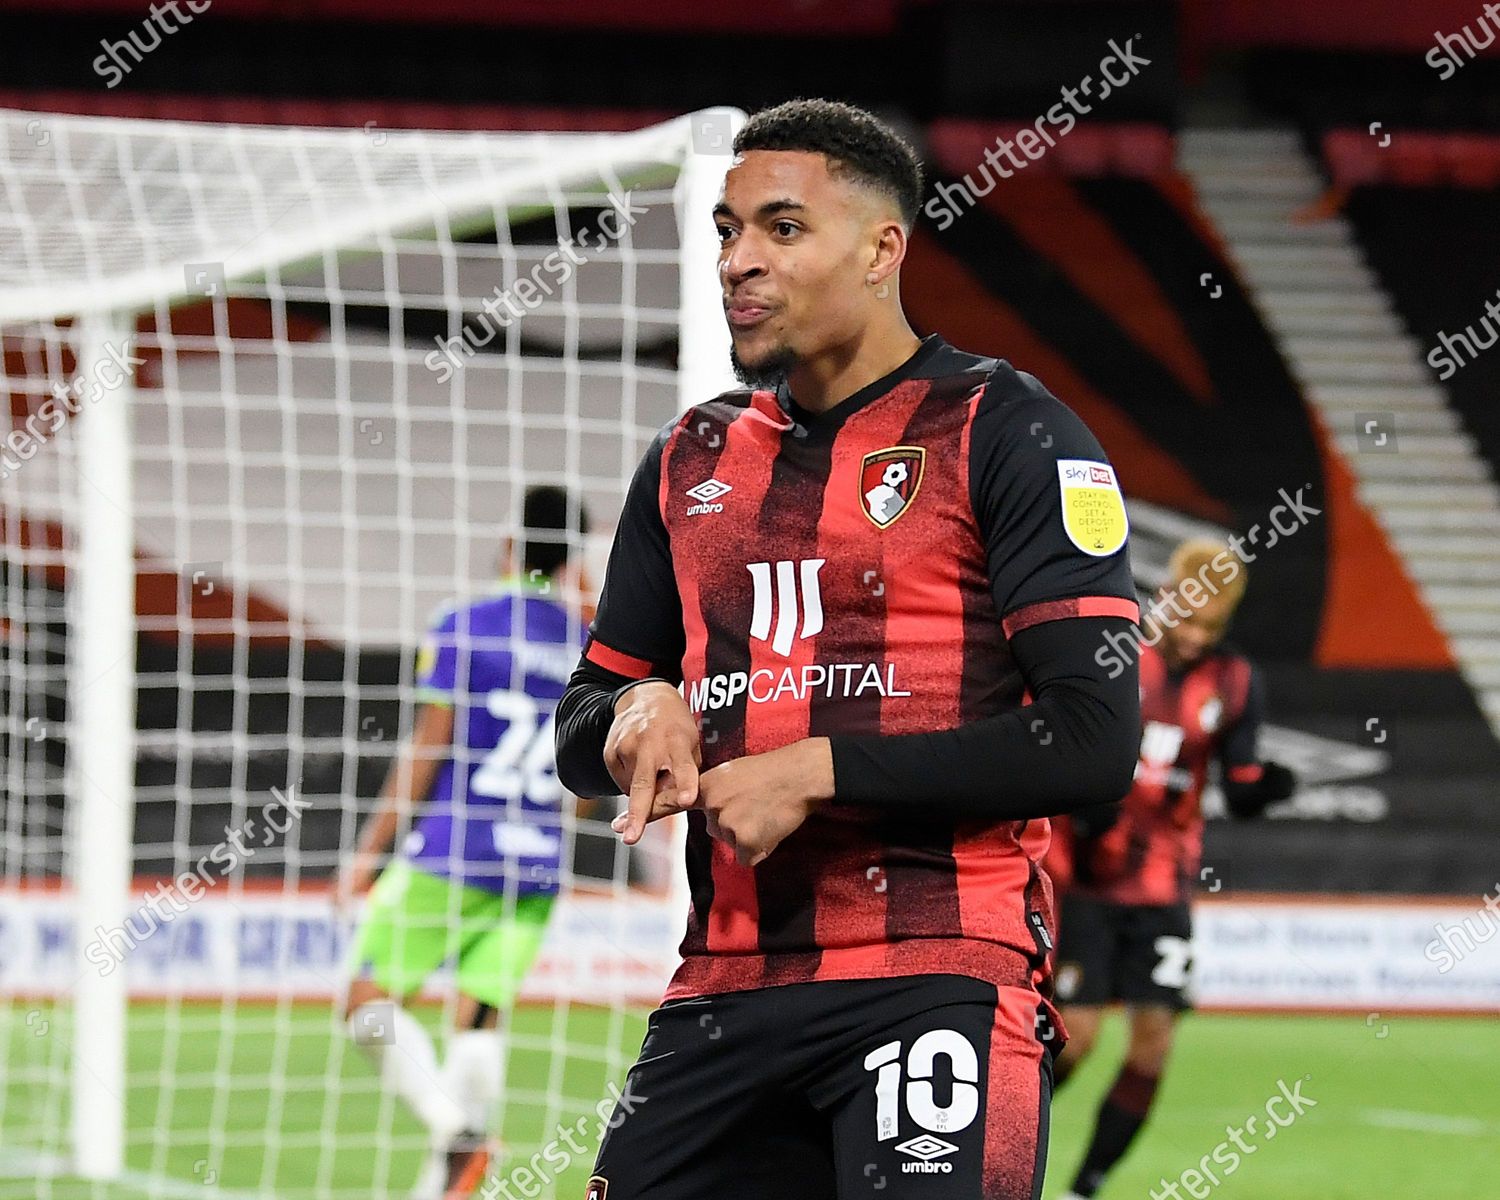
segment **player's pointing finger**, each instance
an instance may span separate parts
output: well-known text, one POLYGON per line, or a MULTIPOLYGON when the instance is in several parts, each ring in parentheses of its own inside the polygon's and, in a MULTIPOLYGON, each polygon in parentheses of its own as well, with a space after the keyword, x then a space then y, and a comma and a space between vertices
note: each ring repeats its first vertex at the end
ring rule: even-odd
POLYGON ((627 811, 624 817, 623 828, 619 830, 626 845, 634 845, 640 838, 651 815, 658 773, 654 756, 644 753, 638 754, 629 794, 627 811))

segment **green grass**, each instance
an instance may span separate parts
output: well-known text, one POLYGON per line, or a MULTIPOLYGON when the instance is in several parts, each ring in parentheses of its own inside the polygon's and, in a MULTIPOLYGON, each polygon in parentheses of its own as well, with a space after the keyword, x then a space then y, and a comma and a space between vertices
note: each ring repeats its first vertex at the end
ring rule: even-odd
MULTIPOLYGON (((1494 1194, 1493 1171, 1500 1159, 1500 1091, 1493 1082, 1500 1062, 1500 1023, 1485 1019, 1341 1016, 1254 1017, 1201 1014, 1186 1018, 1150 1121, 1099 1194, 1100 1200, 1147 1200, 1163 1179, 1177 1180, 1225 1141, 1227 1125, 1242 1127, 1250 1114, 1265 1126, 1265 1106, 1283 1080, 1317 1105, 1271 1138, 1242 1136, 1255 1150, 1229 1175, 1210 1193, 1218 1200, 1460 1200, 1494 1194)), ((1092 1055, 1056 1097, 1046 1198, 1066 1192, 1089 1138, 1097 1105, 1113 1077, 1123 1044, 1122 1023, 1112 1020, 1092 1055)))
MULTIPOLYGON (((62 1176, 31 1178, 30 1163, 65 1153, 68 1010, 18 1003, 0 1010, 0 1043, 6 1047, 0 1114, 0 1200, 135 1200, 215 1195, 302 1200, 405 1195, 423 1152, 420 1128, 380 1093, 370 1068, 348 1048, 326 1009, 316 1006, 135 1005, 130 1012, 128 1180, 104 1186, 62 1176), (173 1181, 163 1189, 147 1187, 148 1177, 173 1181)), ((1500 1092, 1493 1084, 1500 1053, 1500 1023, 1486 1020, 1340 1017, 1246 1017, 1199 1015, 1188 1018, 1151 1122, 1101 1194, 1101 1200, 1147 1200, 1151 1191, 1212 1154, 1231 1126, 1260 1115, 1282 1079, 1318 1104, 1272 1138, 1245 1136, 1257 1148, 1212 1194, 1229 1200, 1379 1200, 1386 1197, 1462 1200, 1491 1193, 1489 1176, 1500 1134, 1500 1092)), ((638 1049, 644 1014, 534 1008, 517 1013, 505 1137, 514 1154, 503 1169, 512 1173, 566 1125, 583 1120, 592 1146, 595 1106, 638 1049)), ((1107 1087, 1121 1046, 1118 1022, 1109 1022, 1092 1060, 1077 1073, 1055 1103, 1047 1197, 1062 1193, 1081 1154, 1099 1097, 1107 1087)), ((589 1165, 579 1157, 566 1171, 542 1166, 552 1185, 511 1175, 513 1194, 581 1196, 589 1165)))
MULTIPOLYGON (((373 1071, 347 1041, 326 1007, 314 1005, 132 1005, 127 1073, 127 1167, 131 1180, 108 1186, 67 1178, 21 1180, 17 1151, 65 1157, 69 1113, 59 1081, 68 1078, 68 1009, 18 1004, 0 1011, 0 1044, 8 1045, 0 1114, 0 1200, 136 1200, 152 1194, 141 1175, 178 1180, 173 1196, 259 1195, 281 1199, 405 1197, 425 1152, 425 1137, 419 1124, 381 1092, 373 1071)), ((644 1015, 580 1007, 561 1009, 527 1007, 515 1013, 504 1137, 521 1162, 557 1136, 560 1125, 585 1120, 586 1133, 574 1140, 594 1145, 595 1107, 635 1058, 644 1030, 644 1015)), ((558 1195, 581 1195, 592 1162, 580 1161, 555 1176, 558 1195)), ((436 1029, 439 1013, 430 1007, 418 1014, 436 1029)))

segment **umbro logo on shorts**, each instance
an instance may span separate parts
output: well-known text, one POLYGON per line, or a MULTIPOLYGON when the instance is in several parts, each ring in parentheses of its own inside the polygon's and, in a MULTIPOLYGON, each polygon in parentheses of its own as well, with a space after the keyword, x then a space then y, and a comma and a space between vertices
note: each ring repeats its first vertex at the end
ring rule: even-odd
POLYGON ((917 1160, 901 1163, 902 1173, 951 1173, 953 1167, 951 1163, 938 1161, 946 1156, 957 1152, 960 1148, 954 1144, 928 1134, 921 1134, 893 1147, 896 1151, 917 1160))
POLYGON ((898 1144, 894 1149, 899 1152, 926 1161, 936 1159, 958 1151, 958 1146, 928 1134, 923 1134, 898 1144))

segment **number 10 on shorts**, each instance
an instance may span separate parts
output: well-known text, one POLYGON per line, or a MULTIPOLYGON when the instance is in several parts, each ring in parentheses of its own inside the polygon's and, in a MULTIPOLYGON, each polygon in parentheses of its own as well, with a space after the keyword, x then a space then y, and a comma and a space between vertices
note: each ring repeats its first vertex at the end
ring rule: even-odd
MULTIPOLYGON (((917 1125, 931 1133, 954 1134, 970 1126, 979 1111, 978 1056, 968 1039, 954 1029, 937 1029, 923 1034, 912 1044, 905 1061, 905 1106, 908 1114, 917 1125), (952 1074, 951 1097, 947 1106, 937 1106, 933 1078, 937 1057, 948 1057, 952 1074)), ((869 1052, 864 1059, 865 1070, 875 1072, 877 1141, 885 1141, 899 1136, 899 1111, 902 1088, 902 1042, 893 1040, 869 1052)))

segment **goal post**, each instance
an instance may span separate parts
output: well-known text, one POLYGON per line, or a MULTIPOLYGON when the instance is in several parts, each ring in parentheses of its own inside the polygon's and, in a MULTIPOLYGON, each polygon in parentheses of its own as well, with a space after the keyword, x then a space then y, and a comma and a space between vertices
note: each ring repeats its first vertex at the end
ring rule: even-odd
MULTIPOLYGON (((405 1194, 419 1138, 346 1054, 328 1017, 348 928, 328 912, 327 881, 347 852, 417 704, 413 654, 432 611, 445 601, 483 593, 505 541, 521 536, 521 494, 533 483, 561 484, 591 509, 593 531, 573 547, 596 583, 633 466, 657 427, 688 406, 731 386, 711 213, 743 113, 718 108, 628 133, 474 133, 250 127, 0 111, 0 367, 13 415, 0 472, 0 607, 9 672, 0 719, 13 760, 0 775, 0 914, 21 952, 0 969, 0 1026, 17 1066, 0 1093, 0 1175, 119 1180, 144 1196, 180 1196, 195 1185, 300 1200, 405 1194), (224 870, 203 866, 227 841, 242 850, 224 870), (295 819, 258 840, 278 802, 295 819)), ((576 1114, 591 1114, 634 1055, 635 1013, 669 969, 688 902, 677 820, 666 878, 635 888, 652 869, 608 837, 609 814, 568 813, 564 895, 528 995, 540 1008, 512 1033, 506 1141, 537 1148, 576 1114)))
MULTIPOLYGON (((124 972, 102 975, 82 958, 97 929, 120 925, 130 882, 135 764, 135 575, 131 480, 129 378, 121 372, 119 384, 101 396, 78 430, 77 554, 70 597, 74 649, 69 662, 69 803, 72 809, 72 885, 76 908, 74 934, 78 950, 72 1078, 72 1147, 78 1175, 88 1179, 116 1179, 124 1166, 126 983, 124 972)), ((131 344, 133 328, 120 314, 106 311, 82 314, 74 326, 79 379, 97 379, 115 363, 109 349, 131 344)))

